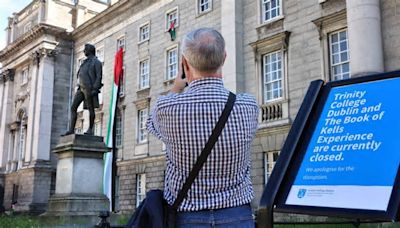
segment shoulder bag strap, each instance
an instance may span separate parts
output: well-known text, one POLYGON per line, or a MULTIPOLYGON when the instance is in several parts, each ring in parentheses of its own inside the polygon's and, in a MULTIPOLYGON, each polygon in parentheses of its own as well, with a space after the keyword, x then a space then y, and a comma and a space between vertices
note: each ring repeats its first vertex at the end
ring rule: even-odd
POLYGON ((202 167, 211 151, 213 148, 227 121, 233 107, 236 99, 236 95, 231 92, 229 94, 228 100, 222 113, 219 118, 218 122, 213 130, 211 135, 196 162, 194 166, 190 172, 182 188, 178 194, 177 198, 172 206, 172 210, 176 211, 183 200, 186 197, 187 193, 202 167))

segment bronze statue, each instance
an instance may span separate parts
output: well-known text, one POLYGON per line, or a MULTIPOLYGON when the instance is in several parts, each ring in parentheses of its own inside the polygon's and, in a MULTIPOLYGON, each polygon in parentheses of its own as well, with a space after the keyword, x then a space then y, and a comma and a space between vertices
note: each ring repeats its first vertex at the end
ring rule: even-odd
POLYGON ((84 53, 87 58, 83 62, 80 67, 77 74, 78 82, 77 84, 78 88, 74 96, 73 101, 71 108, 71 117, 69 130, 64 135, 73 134, 77 118, 77 110, 82 101, 84 101, 84 108, 89 110, 89 114, 90 123, 89 128, 84 134, 93 135, 94 133, 94 129, 95 111, 94 109, 99 107, 99 103, 98 94, 102 86, 102 64, 95 55, 96 51, 94 46, 90 44, 85 44, 84 53))

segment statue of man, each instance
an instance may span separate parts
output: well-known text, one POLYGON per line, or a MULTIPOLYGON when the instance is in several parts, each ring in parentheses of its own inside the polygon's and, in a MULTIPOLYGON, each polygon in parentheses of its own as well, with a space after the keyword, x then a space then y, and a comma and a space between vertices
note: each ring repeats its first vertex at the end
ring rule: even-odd
POLYGON ((95 47, 90 44, 85 44, 84 53, 87 58, 83 62, 80 67, 77 74, 78 82, 77 84, 78 88, 74 96, 73 101, 71 108, 71 117, 69 130, 64 135, 73 134, 77 118, 77 110, 82 101, 84 101, 84 108, 89 110, 89 114, 90 123, 89 128, 84 134, 93 135, 94 133, 94 129, 95 111, 94 109, 99 107, 99 102, 98 95, 102 86, 102 64, 95 55, 95 47))

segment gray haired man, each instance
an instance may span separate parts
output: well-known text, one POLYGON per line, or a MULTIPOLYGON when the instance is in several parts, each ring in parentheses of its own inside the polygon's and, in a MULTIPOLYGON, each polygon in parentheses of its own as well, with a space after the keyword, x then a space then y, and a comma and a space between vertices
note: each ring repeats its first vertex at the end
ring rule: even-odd
MULTIPOLYGON (((226 56, 224 39, 218 31, 210 28, 200 28, 189 33, 182 39, 182 65, 186 78, 182 80, 181 71, 168 95, 159 97, 151 113, 147 123, 148 130, 166 144, 166 165, 164 195, 165 200, 172 205, 177 195, 216 124, 227 101, 229 91, 224 87, 222 77, 222 69, 226 56), (185 89, 187 82, 189 86, 185 89)), ((253 197, 253 190, 250 175, 251 144, 257 128, 259 107, 254 97, 247 94, 238 94, 233 109, 225 126, 215 146, 191 187, 186 197, 178 208, 177 221, 177 227, 208 227, 212 224, 217 224, 221 227, 254 227, 250 203, 253 197)))

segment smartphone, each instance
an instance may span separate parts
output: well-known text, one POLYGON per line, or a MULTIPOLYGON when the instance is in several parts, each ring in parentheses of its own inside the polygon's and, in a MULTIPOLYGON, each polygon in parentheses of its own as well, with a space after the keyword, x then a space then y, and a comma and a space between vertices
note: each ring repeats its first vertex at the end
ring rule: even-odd
POLYGON ((186 77, 184 69, 183 62, 181 65, 182 71, 182 73, 181 78, 183 79, 187 78, 186 77))

